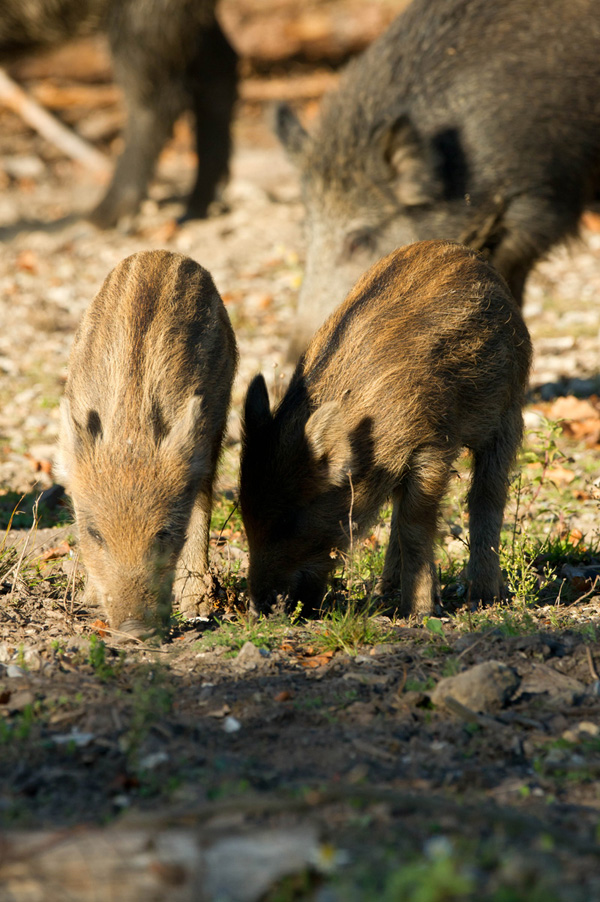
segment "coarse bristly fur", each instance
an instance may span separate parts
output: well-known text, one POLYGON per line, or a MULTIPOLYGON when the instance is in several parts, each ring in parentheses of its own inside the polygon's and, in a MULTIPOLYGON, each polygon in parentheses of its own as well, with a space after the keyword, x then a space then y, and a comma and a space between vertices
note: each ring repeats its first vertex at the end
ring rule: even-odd
POLYGON ((473 474, 469 497, 472 597, 487 603, 503 595, 498 549, 509 474, 522 434, 522 410, 531 357, 530 339, 518 307, 501 276, 476 252, 451 242, 433 241, 409 245, 382 259, 361 278, 348 297, 318 331, 297 366, 285 396, 272 413, 263 376, 257 376, 249 387, 245 404, 240 486, 241 508, 250 548, 249 585, 254 608, 267 612, 278 593, 313 607, 322 598, 333 563, 331 550, 349 548, 349 510, 360 534, 373 523, 384 500, 393 498, 391 534, 382 577, 382 592, 401 590, 401 613, 431 613, 436 592, 433 550, 439 507, 454 461, 463 446, 473 451, 473 474))
POLYGON ((182 608, 191 614, 203 590, 207 564, 213 481, 225 427, 237 357, 235 338, 227 314, 209 273, 188 257, 164 251, 139 252, 125 259, 111 272, 85 314, 74 341, 62 409, 60 445, 61 465, 76 513, 82 556, 88 574, 87 599, 104 604, 111 626, 138 632, 163 622, 170 611, 173 580, 182 608))
POLYGON ((383 255, 410 241, 439 238, 456 240, 482 251, 502 273, 519 304, 529 270, 556 242, 576 233, 583 208, 600 196, 600 13, 596 0, 414 0, 389 28, 346 69, 338 88, 326 97, 314 132, 308 135, 287 105, 279 108, 277 123, 280 138, 299 169, 307 217, 308 244, 305 276, 298 304, 296 345, 302 352, 315 329, 343 298, 359 275, 383 255))
POLYGON ((64 42, 75 36, 101 30, 107 34, 117 83, 124 92, 128 117, 124 135, 124 149, 106 193, 89 218, 102 228, 112 227, 122 218, 134 215, 143 199, 159 153, 169 137, 176 118, 187 109, 193 113, 199 165, 195 183, 188 200, 186 218, 204 217, 228 176, 231 147, 230 124, 237 92, 236 55, 215 17, 216 0, 3 0, 0 4, 0 61, 64 42))

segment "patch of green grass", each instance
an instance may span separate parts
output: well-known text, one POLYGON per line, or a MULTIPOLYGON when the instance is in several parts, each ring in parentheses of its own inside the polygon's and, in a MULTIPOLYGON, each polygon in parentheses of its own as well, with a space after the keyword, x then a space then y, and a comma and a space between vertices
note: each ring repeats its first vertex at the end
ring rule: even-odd
MULTIPOLYGON (((442 849, 440 839, 440 851, 434 855, 423 857, 396 869, 388 875, 381 897, 382 902, 455 902, 460 902, 472 894, 476 887, 476 881, 474 876, 453 852, 450 847, 442 849)), ((432 839, 430 846, 436 841, 432 839)))
POLYGON ((382 643, 390 639, 393 635, 392 631, 378 622, 378 613, 368 600, 357 600, 350 598, 345 607, 337 606, 334 610, 325 613, 321 622, 315 624, 312 634, 314 646, 321 651, 333 651, 342 650, 351 655, 355 655, 361 647, 382 643))
POLYGON ((432 690, 436 686, 436 681, 432 676, 423 681, 409 678, 408 678, 404 685, 404 691, 411 691, 423 693, 426 693, 432 690))
POLYGON ((87 662, 92 668, 96 676, 103 682, 107 682, 116 678, 120 673, 122 669, 124 660, 124 652, 120 652, 118 658, 114 664, 109 663, 107 659, 107 649, 105 643, 96 634, 92 634, 89 638, 89 647, 88 651, 87 662))
POLYGON ((174 688, 169 682, 166 670, 157 663, 149 665, 142 665, 138 669, 133 680, 130 694, 131 712, 129 727, 123 739, 123 746, 134 767, 138 767, 137 761, 140 748, 153 724, 171 712, 174 698, 174 688))
POLYGON ((290 629, 290 620, 281 614, 268 617, 261 615, 258 619, 242 616, 235 620, 229 621, 217 621, 217 628, 206 633, 193 645, 199 651, 209 651, 217 647, 226 647, 236 654, 248 640, 260 648, 271 649, 279 645, 286 630, 290 629))
POLYGON ((41 709, 41 705, 38 701, 24 706, 22 710, 13 714, 11 718, 0 718, 0 744, 8 744, 17 741, 24 741, 28 739, 34 724, 39 717, 41 709))

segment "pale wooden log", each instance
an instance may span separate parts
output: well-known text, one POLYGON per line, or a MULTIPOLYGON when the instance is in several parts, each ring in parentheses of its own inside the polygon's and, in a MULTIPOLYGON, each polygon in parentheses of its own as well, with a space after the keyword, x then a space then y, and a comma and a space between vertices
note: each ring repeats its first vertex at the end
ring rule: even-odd
POLYGON ((47 140, 67 155, 81 163, 94 172, 107 176, 113 168, 105 156, 67 128, 30 97, 4 70, 0 68, 0 102, 19 116, 47 140))
POLYGON ((337 73, 323 71, 305 75, 265 79, 249 78, 241 81, 239 90, 241 99, 245 101, 254 102, 289 101, 316 99, 336 87, 339 81, 339 77, 337 73))

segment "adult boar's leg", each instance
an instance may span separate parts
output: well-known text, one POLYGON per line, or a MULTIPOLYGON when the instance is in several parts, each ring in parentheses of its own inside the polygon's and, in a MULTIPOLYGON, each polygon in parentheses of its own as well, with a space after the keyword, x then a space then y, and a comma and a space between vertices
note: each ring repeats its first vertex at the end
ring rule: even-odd
POLYGON ((218 197, 218 192, 228 178, 231 149, 230 125, 237 93, 237 77, 236 72, 237 56, 216 21, 211 29, 204 33, 194 66, 188 77, 194 115, 198 163, 195 183, 188 201, 184 219, 202 218, 206 216, 210 203, 218 197))
POLYGON ((122 217, 134 215, 146 194, 147 186, 152 176, 156 160, 172 129, 174 118, 165 106, 157 103, 151 108, 144 102, 134 102, 128 97, 128 119, 124 137, 125 141, 125 148, 117 163, 111 183, 104 198, 92 212, 90 218, 93 223, 102 228, 110 228, 116 225, 122 217))

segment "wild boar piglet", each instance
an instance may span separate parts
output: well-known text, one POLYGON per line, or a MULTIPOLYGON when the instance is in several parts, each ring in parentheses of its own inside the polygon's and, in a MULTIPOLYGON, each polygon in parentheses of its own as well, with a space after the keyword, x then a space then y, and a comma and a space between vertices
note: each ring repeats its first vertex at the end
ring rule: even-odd
POLYGON ((286 596, 290 606, 301 600, 306 610, 320 604, 334 561, 332 550, 348 550, 351 522, 356 536, 369 528, 387 497, 393 500, 391 531, 381 582, 383 593, 401 591, 400 611, 403 615, 431 613, 437 590, 433 554, 439 508, 455 458, 464 446, 473 452, 473 470, 469 496, 471 598, 489 602, 503 595, 498 549, 509 474, 522 434, 522 409, 531 356, 530 339, 518 307, 501 275, 476 252, 447 241, 428 241, 406 246, 379 261, 361 278, 347 298, 316 333, 296 368, 287 392, 273 412, 262 375, 253 380, 246 395, 240 485, 241 508, 249 545, 249 587, 253 608, 267 613, 278 595, 286 596))
POLYGON ((225 309, 209 273, 189 257, 164 251, 140 252, 123 260, 109 275, 82 320, 73 345, 61 415, 60 455, 63 473, 75 510, 81 551, 87 574, 87 600, 103 605, 112 627, 139 635, 164 623, 170 613, 173 588, 183 613, 192 615, 210 583, 208 576, 208 549, 213 481, 226 423, 237 356, 235 338, 225 309))

